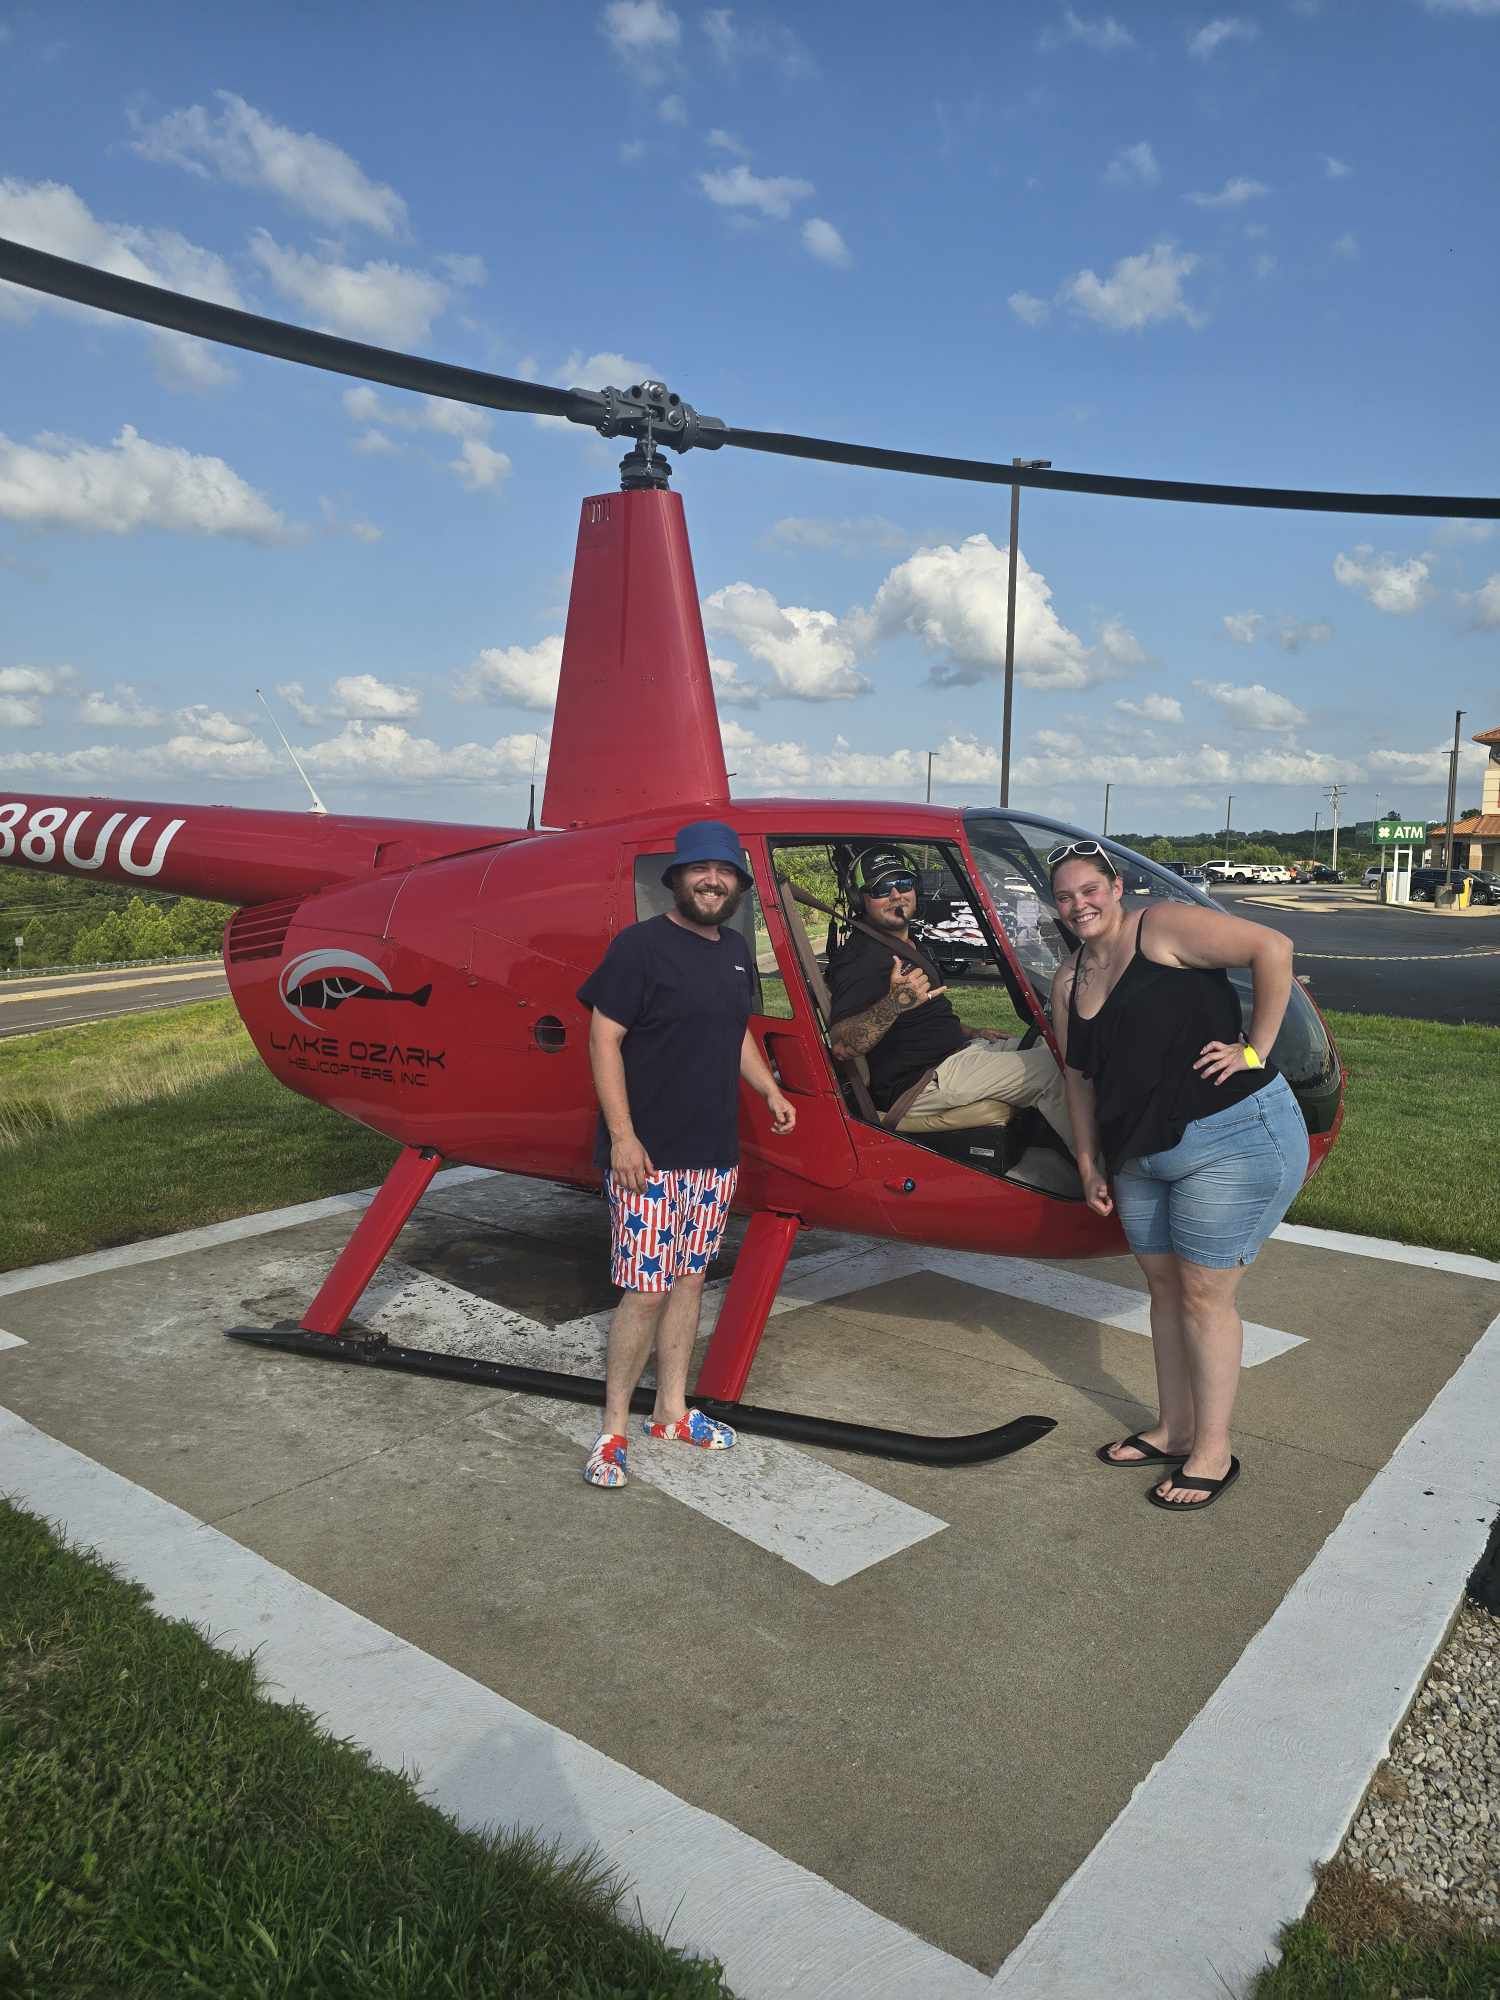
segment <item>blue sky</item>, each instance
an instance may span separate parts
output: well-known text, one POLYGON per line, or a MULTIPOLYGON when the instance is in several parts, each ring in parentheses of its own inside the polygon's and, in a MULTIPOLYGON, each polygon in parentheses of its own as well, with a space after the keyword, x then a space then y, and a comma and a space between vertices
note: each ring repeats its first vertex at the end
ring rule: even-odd
MULTIPOLYGON (((1373 490, 1495 492, 1499 0, 1266 0, 1237 12, 1164 5, 831 4, 778 12, 618 0, 602 5, 307 8, 0 4, 0 235, 351 337, 570 386, 658 373, 698 408, 742 425, 1108 473, 1373 490)), ((0 291, 0 786, 288 807, 304 797, 253 701, 263 686, 330 808, 515 822, 546 741, 580 497, 613 487, 618 448, 566 426, 465 412, 0 291)), ((1345 818, 1442 812, 1454 708, 1470 731, 1500 725, 1500 538, 1457 523, 1265 514, 1029 493, 1023 501, 1013 804, 1096 825, 1108 779, 1113 828, 1185 830, 1220 824, 1305 827, 1339 781, 1345 818)), ((995 799, 1008 520, 1006 491, 723 453, 678 461, 736 791, 921 797, 931 749, 937 799, 995 799)), ((1478 798, 1479 751, 1465 750, 1460 804, 1478 798)))

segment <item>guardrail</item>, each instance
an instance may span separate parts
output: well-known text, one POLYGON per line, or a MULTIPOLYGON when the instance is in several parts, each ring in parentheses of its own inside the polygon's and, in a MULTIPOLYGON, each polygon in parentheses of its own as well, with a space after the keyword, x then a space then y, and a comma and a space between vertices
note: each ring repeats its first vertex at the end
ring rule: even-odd
POLYGON ((205 967, 220 965, 221 961, 219 953, 201 956, 175 954, 167 957, 142 960, 117 960, 44 966, 0 967, 0 981, 12 981, 44 977, 55 977, 102 970, 117 970, 201 965, 205 967))

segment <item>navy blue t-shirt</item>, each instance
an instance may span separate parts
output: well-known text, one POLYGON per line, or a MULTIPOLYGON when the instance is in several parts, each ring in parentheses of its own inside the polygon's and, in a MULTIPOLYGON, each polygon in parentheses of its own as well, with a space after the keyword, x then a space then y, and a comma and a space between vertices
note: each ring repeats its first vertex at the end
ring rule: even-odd
MULTIPOLYGON (((602 962, 578 990, 577 999, 627 1029, 621 1050, 633 1127, 656 1169, 729 1168, 739 1160, 738 1093, 740 1053, 751 1010, 751 972, 747 941, 733 930, 721 929, 717 940, 701 936, 663 914, 631 926, 613 940, 602 962)), ((601 1115, 594 1160, 602 1170, 610 1163, 610 1138, 601 1115)))

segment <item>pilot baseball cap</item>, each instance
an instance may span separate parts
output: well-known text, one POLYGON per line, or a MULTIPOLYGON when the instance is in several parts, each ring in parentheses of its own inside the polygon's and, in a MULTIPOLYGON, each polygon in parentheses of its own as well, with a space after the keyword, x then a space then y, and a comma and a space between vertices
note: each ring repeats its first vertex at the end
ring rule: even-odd
POLYGON ((861 894, 875 894, 882 880, 892 875, 917 876, 918 871, 910 857, 897 848, 871 848, 860 854, 854 869, 854 885, 861 894))

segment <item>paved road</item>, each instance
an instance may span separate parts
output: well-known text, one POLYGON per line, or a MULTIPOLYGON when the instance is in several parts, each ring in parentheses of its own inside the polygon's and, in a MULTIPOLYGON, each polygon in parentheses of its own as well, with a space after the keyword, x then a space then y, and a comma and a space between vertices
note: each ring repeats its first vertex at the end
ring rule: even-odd
POLYGON ((131 1013, 160 1010, 224 995, 229 990, 220 964, 120 968, 0 982, 0 1039, 131 1013))
POLYGON ((1371 892, 1319 888, 1270 890, 1240 887, 1216 891, 1225 907, 1284 932, 1296 947, 1296 972, 1307 975, 1314 999, 1329 1008, 1449 1022, 1500 1025, 1500 912, 1494 916, 1446 917, 1377 905, 1371 892))

